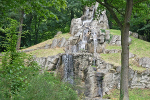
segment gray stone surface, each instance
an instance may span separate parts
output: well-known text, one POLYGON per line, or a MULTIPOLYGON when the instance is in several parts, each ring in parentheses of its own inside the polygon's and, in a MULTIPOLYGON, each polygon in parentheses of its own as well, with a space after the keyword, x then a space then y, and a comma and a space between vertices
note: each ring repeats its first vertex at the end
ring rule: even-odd
POLYGON ((112 49, 111 50, 105 49, 104 53, 108 54, 111 53, 121 53, 122 50, 112 49))
MULTIPOLYGON (((121 36, 117 35, 113 35, 113 36, 109 44, 121 46, 121 36)), ((128 41, 130 45, 132 41, 132 40, 129 36, 129 40, 128 41)))
POLYGON ((129 53, 129 59, 132 58, 136 57, 134 56, 136 55, 130 52, 129 53))
POLYGON ((47 43, 44 47, 44 49, 46 49, 50 48, 50 45, 48 44, 47 43))
POLYGON ((58 30, 57 35, 62 34, 62 33, 63 32, 59 31, 58 30))
POLYGON ((150 58, 146 57, 142 57, 144 58, 140 58, 139 61, 139 65, 146 68, 150 68, 150 58))
MULTIPOLYGON (((85 96, 88 98, 94 98, 98 96, 98 87, 97 74, 95 73, 103 73, 104 77, 103 75, 102 87, 103 91, 102 90, 103 95, 108 94, 110 94, 110 90, 116 88, 120 89, 120 80, 121 66, 115 66, 112 64, 108 63, 103 60, 96 54, 95 53, 94 59, 91 53, 71 53, 72 56, 73 54, 74 77, 75 81, 77 78, 78 82, 78 86, 80 86, 80 88, 84 88, 85 89, 77 90, 81 93, 85 93, 85 96), (95 66, 97 67, 92 67, 94 63, 93 60, 95 60, 95 66), (80 83, 79 81, 80 79, 80 83)), ((142 72, 135 71, 131 69, 129 69, 129 87, 132 88, 150 88, 150 70, 148 69, 142 72)), ((56 69, 57 74, 58 74, 63 77, 64 72, 62 63, 61 58, 61 56, 65 54, 61 54, 60 55, 48 57, 46 59, 45 57, 39 58, 36 59, 42 68, 48 70, 54 70, 56 69), (56 67, 57 66, 59 67, 56 67)), ((143 61, 149 63, 149 60, 146 60, 149 58, 141 58, 143 59, 139 60, 141 63, 141 65, 143 61)))
POLYGON ((55 39, 52 41, 51 48, 56 48, 58 41, 59 40, 55 39))
POLYGON ((136 38, 138 38, 138 33, 132 32, 132 35, 130 35, 136 38))
POLYGON ((62 47, 64 47, 66 40, 64 37, 62 38, 61 38, 59 43, 56 45, 61 48, 62 47))

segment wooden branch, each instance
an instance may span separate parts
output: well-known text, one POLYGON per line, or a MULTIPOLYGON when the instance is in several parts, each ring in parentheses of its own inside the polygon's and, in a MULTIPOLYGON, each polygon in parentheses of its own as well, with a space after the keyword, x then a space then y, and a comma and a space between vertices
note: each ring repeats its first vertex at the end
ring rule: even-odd
POLYGON ((124 16, 126 15, 122 13, 118 10, 119 9, 113 6, 108 4, 110 7, 114 8, 117 12, 123 16, 124 16))

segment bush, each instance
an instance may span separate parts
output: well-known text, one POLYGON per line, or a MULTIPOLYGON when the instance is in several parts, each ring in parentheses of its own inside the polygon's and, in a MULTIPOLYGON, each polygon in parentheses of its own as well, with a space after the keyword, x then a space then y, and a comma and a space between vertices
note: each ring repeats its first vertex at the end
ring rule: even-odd
POLYGON ((1 87, 0 89, 1 93, 0 93, 3 98, 11 98, 15 95, 19 93, 20 91, 24 90, 27 85, 29 84, 30 80, 30 78, 36 75, 37 73, 38 75, 39 68, 35 62, 30 59, 32 58, 23 53, 19 52, 13 52, 13 57, 15 58, 11 59, 11 56, 10 56, 12 52, 6 52, 2 58, 2 66, 0 70, 0 83, 1 87))
POLYGON ((15 99, 18 100, 77 100, 77 96, 76 92, 72 89, 70 84, 64 83, 62 83, 60 79, 58 77, 54 77, 53 75, 48 73, 44 73, 44 74, 39 75, 33 78, 32 79, 26 90, 21 92, 20 93, 15 99))

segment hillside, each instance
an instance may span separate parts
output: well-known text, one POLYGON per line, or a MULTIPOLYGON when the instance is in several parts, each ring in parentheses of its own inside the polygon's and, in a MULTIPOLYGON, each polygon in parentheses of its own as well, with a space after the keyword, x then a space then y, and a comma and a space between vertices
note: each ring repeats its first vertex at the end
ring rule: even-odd
MULTIPOLYGON (((22 50, 32 50, 26 53, 28 54, 35 55, 38 57, 46 57, 56 55, 60 53, 64 53, 65 52, 63 47, 61 48, 52 48, 44 49, 44 46, 48 44, 48 45, 53 43, 51 42, 55 39, 59 39, 63 37, 67 39, 72 36, 70 35, 72 34, 67 33, 65 34, 59 34, 52 39, 47 40, 38 44, 22 50)), ((133 37, 131 35, 132 42, 129 49, 130 49, 130 52, 135 55, 135 56, 139 58, 144 57, 150 57, 150 43, 133 37)), ((121 53, 111 53, 107 54, 100 54, 100 55, 105 61, 115 65, 116 66, 121 66, 121 53)), ((141 71, 139 72, 146 70, 146 68, 144 68, 138 65, 137 62, 136 60, 135 62, 135 57, 129 60, 130 62, 130 68, 132 68, 134 70, 141 71)), ((105 49, 110 50, 121 50, 121 46, 106 44, 105 47, 105 49)), ((115 35, 121 35, 121 34, 120 30, 110 29, 108 30, 110 30, 110 34, 115 35)))

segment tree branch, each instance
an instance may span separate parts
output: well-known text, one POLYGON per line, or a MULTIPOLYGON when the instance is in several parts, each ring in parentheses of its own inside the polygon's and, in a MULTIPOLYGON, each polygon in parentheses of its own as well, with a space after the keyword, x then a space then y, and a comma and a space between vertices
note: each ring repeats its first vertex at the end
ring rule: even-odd
POLYGON ((121 29, 123 26, 122 24, 116 15, 114 11, 107 3, 108 2, 104 3, 100 0, 95 0, 102 5, 107 8, 107 9, 111 14, 118 25, 118 27, 119 25, 121 29))
POLYGON ((126 15, 122 13, 118 10, 119 9, 113 6, 108 4, 111 8, 114 8, 117 12, 123 16, 124 16, 126 15))

